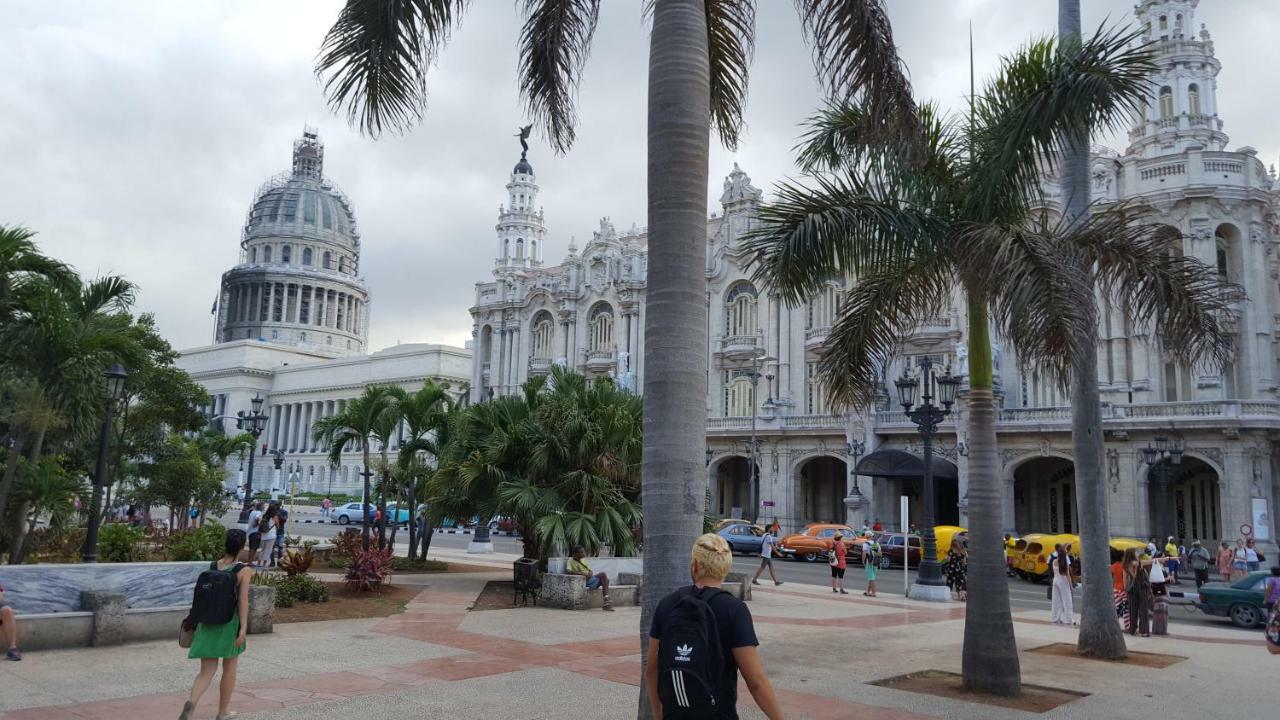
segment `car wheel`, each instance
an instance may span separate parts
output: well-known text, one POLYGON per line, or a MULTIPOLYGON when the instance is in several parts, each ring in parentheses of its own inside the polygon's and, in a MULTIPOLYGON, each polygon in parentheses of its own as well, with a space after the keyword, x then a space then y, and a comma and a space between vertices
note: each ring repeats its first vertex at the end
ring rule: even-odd
POLYGON ((817 552, 813 551, 808 551, 804 553, 803 558, 806 562, 813 563, 817 562, 819 556, 817 552))
POLYGON ((349 516, 345 514, 338 516, 338 523, 341 525, 345 525, 349 524, 350 520, 349 516))
POLYGON ((879 562, 880 568, 886 570, 890 569, 892 564, 891 559, 887 556, 882 556, 879 562))
POLYGON ((1254 606, 1241 603, 1238 603, 1231 606, 1229 613, 1230 618, 1233 624, 1239 627, 1250 629, 1255 627, 1261 622, 1261 615, 1254 606))

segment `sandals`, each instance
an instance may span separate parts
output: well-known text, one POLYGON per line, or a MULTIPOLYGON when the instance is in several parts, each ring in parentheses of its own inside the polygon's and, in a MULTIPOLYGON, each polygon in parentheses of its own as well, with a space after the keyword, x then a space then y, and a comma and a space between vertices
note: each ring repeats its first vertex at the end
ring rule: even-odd
POLYGON ((179 720, 190 720, 194 712, 195 706, 191 701, 186 701, 179 717, 179 720))

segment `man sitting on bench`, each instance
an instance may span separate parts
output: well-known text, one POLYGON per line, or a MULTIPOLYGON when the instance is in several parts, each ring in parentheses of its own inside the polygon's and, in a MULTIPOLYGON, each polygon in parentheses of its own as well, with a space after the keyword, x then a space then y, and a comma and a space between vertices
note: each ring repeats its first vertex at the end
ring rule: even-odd
POLYGON ((7 645, 6 659, 12 661, 19 661, 23 658, 17 646, 18 634, 15 615, 9 603, 5 601, 3 587, 0 585, 0 632, 2 632, 7 645))
POLYGON ((567 574, 580 575, 586 577, 586 589, 592 590, 598 587, 602 589, 603 611, 613 611, 609 595, 609 582, 606 572, 593 573, 584 558, 586 554, 584 547, 578 546, 574 550, 566 568, 567 574))

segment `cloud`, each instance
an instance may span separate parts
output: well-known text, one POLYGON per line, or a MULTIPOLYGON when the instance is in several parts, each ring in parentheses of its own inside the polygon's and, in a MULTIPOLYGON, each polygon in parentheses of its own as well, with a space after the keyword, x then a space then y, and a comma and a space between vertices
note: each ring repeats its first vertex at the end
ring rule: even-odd
MULTIPOLYGON (((339 2, 126 3, 85 1, 8 5, 0 34, 0 96, 10 99, 0 122, 0 222, 32 226, 45 250, 71 262, 87 274, 119 272, 142 285, 140 309, 156 313, 162 330, 178 348, 204 344, 213 336, 209 310, 222 273, 236 262, 240 229, 254 191, 266 178, 288 167, 291 144, 305 123, 319 126, 326 145, 326 173, 351 196, 363 234, 362 268, 372 292, 371 348, 424 339, 460 344, 469 337, 474 283, 491 277, 497 209, 519 149, 513 133, 524 120, 514 77, 520 18, 510 2, 476 2, 429 78, 430 106, 423 123, 405 136, 363 139, 327 110, 312 68, 316 48, 338 10, 339 2)), ((648 36, 636 3, 607 2, 579 94, 579 139, 569 154, 555 157, 535 135, 531 154, 549 227, 546 260, 556 263, 574 235, 583 241, 604 215, 621 228, 645 224, 645 145, 648 36)), ((918 94, 961 112, 968 89, 968 25, 973 21, 978 76, 990 74, 1001 53, 1054 30, 1057 3, 1013 0, 914 0, 890 2, 895 32, 918 94)), ((810 59, 789 2, 759 2, 758 36, 744 140, 736 154, 712 145, 709 208, 734 160, 764 189, 795 171, 790 160, 798 125, 819 103, 810 59)), ((1280 101, 1256 82, 1271 38, 1280 33, 1280 7, 1243 0, 1204 0, 1197 15, 1213 32, 1222 66, 1218 104, 1233 146, 1254 145, 1269 164, 1280 154, 1280 141, 1272 127, 1280 101)), ((1131 23, 1131 0, 1085 1, 1087 29, 1110 17, 1131 23)))

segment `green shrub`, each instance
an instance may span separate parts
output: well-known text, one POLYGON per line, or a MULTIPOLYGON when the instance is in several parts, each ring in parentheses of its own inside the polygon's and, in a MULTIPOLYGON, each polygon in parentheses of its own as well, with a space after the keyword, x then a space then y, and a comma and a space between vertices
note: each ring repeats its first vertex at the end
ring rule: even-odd
POLYGON ((144 529, 132 527, 123 523, 109 523, 102 526, 99 532, 98 557, 101 562, 135 562, 141 560, 144 554, 141 545, 144 538, 144 529))
POLYGON ((81 527, 59 530, 47 527, 36 528, 29 538, 30 549, 24 559, 25 563, 80 563, 87 529, 81 527))
POLYGON ((274 587, 276 590, 274 606, 280 608, 292 607, 297 602, 315 603, 327 602, 329 598, 329 587, 312 576, 305 574, 290 576, 283 576, 276 573, 254 573, 252 583, 257 585, 274 587))
POLYGON ((332 541, 333 549, 331 553, 331 557, 349 559, 353 557, 357 551, 362 550, 362 535, 361 530, 353 528, 348 528, 334 537, 332 541))
POLYGON ((169 535, 168 553, 171 560, 178 561, 217 560, 225 553, 226 528, 215 521, 210 521, 196 529, 169 535))

